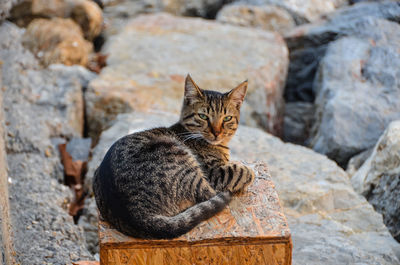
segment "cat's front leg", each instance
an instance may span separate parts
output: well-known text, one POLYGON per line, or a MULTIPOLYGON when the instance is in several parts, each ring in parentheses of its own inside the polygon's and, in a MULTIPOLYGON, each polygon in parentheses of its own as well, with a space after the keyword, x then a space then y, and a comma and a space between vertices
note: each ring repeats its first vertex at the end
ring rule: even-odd
POLYGON ((233 193, 238 193, 244 190, 247 186, 251 184, 255 176, 254 171, 250 168, 240 163, 236 162, 229 162, 228 164, 213 168, 209 172, 208 178, 211 185, 216 191, 230 191, 233 193))

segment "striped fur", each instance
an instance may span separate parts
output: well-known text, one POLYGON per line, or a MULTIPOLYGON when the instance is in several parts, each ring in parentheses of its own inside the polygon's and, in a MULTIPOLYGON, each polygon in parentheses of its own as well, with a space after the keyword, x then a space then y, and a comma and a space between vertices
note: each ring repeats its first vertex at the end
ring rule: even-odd
POLYGON ((229 162, 229 150, 227 145, 237 128, 239 120, 239 111, 246 92, 247 81, 225 94, 212 91, 201 90, 188 75, 185 85, 185 94, 180 121, 168 128, 158 128, 128 135, 118 140, 108 151, 94 176, 93 188, 97 205, 102 217, 120 231, 128 235, 144 238, 175 238, 189 231, 202 221, 211 217, 222 210, 230 202, 232 195, 245 189, 254 179, 254 172, 247 167, 238 163, 229 162))

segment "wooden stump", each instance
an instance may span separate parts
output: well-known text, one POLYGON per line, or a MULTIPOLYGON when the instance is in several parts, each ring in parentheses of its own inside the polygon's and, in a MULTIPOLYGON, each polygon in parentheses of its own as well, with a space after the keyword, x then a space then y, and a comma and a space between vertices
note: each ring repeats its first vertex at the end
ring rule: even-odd
POLYGON ((265 165, 258 164, 254 167, 256 174, 256 178, 254 182, 244 194, 235 197, 228 207, 216 216, 202 223, 188 233, 174 240, 144 240, 126 236, 112 228, 105 222, 99 222, 100 249, 100 264, 105 265, 135 264, 174 265, 211 264, 244 265, 251 264, 286 265, 291 264, 292 248, 291 235, 276 192, 270 176, 265 165))

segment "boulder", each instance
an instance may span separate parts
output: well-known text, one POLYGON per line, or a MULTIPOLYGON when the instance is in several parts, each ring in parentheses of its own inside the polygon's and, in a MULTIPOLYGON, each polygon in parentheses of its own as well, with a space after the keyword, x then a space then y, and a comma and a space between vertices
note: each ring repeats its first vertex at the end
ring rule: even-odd
POLYGON ((77 1, 77 3, 72 7, 70 16, 81 28, 83 30, 84 36, 87 40, 93 40, 101 33, 103 26, 103 19, 102 12, 98 5, 93 1, 86 1, 80 0, 82 1, 77 1))
POLYGON ((276 31, 282 34, 287 32, 295 26, 295 22, 290 13, 284 9, 273 5, 266 5, 258 6, 239 4, 230 4, 226 5, 219 11, 216 19, 220 22, 235 25, 249 27, 253 27, 271 31, 276 31))
POLYGON ((72 217, 68 215, 67 209, 72 196, 71 191, 59 182, 63 177, 63 170, 59 158, 51 140, 54 137, 63 137, 82 136, 84 114, 83 107, 83 88, 94 75, 80 66, 69 67, 62 65, 53 65, 47 69, 41 69, 38 62, 31 53, 21 45, 23 31, 10 22, 3 22, 0 27, 0 57, 2 72, 3 103, 5 122, 5 136, 8 167, 11 223, 12 238, 15 250, 16 262, 20 264, 69 264, 82 258, 92 259, 91 255, 86 248, 82 230, 73 223, 72 217))
POLYGON ((374 147, 372 153, 358 171, 352 177, 352 183, 355 190, 359 193, 367 196, 376 185, 377 187, 380 177, 384 174, 388 174, 392 175, 400 173, 400 137, 399 139, 400 131, 400 120, 391 122, 374 147))
POLYGON ((355 190, 359 193, 364 195, 375 208, 378 212, 382 213, 385 223, 394 237, 400 242, 400 153, 400 120, 391 122, 375 146, 372 153, 366 161, 356 173, 352 176, 351 181, 355 190))
POLYGON ((9 13, 12 8, 13 4, 14 4, 18 1, 16 0, 1 0, 0 3, 0 22, 1 22, 8 17, 9 13))
POLYGON ((131 21, 122 32, 113 38, 102 51, 109 54, 107 65, 96 80, 91 82, 85 95, 90 135, 95 137, 121 112, 154 110, 178 113, 181 107, 185 77, 189 72, 200 87, 227 92, 244 80, 249 79, 249 86, 241 122, 248 125, 261 127, 277 135, 281 134, 283 115, 283 87, 288 63, 286 47, 280 35, 255 29, 246 29, 193 18, 179 18, 163 13, 152 15, 143 15, 131 21))
POLYGON ((116 4, 111 2, 109 3, 106 2, 103 10, 104 22, 105 23, 104 34, 107 39, 121 32, 125 26, 131 19, 136 17, 141 14, 145 14, 159 12, 163 10, 162 0, 145 0, 137 1, 125 0, 121 0, 116 4))
POLYGON ((367 36, 371 31, 375 31, 366 18, 386 19, 398 22, 400 19, 400 5, 394 1, 380 1, 376 2, 367 2, 341 8, 330 14, 323 20, 318 21, 311 24, 307 24, 297 27, 284 36, 290 51, 290 62, 285 91, 285 99, 288 101, 302 101, 313 102, 315 97, 313 89, 313 84, 315 76, 320 60, 324 57, 327 46, 330 42, 344 36, 367 36))
POLYGON ((383 174, 379 180, 379 182, 375 188, 371 192, 367 197, 368 201, 374 206, 375 210, 383 215, 383 219, 385 224, 388 228, 394 238, 400 243, 400 173, 396 174, 383 174))
POLYGON ((290 142, 302 145, 305 145, 309 135, 311 129, 315 119, 314 115, 315 111, 315 107, 312 103, 304 102, 290 102, 285 105, 285 111, 283 127, 283 135, 282 139, 286 142, 290 142))
POLYGON ((349 161, 346 168, 346 173, 350 176, 348 177, 352 177, 363 164, 370 156, 372 154, 373 148, 370 148, 352 157, 349 161))
POLYGON ((284 0, 238 0, 234 1, 236 2, 249 5, 275 5, 285 9, 292 14, 297 23, 303 23, 309 21, 314 21, 318 20, 321 16, 332 12, 339 7, 347 4, 347 0, 284 0))
MULTIPOLYGON (((400 246, 391 236, 382 222, 382 216, 374 211, 371 205, 361 196, 354 192, 346 173, 332 161, 323 156, 307 148, 291 144, 286 144, 277 138, 256 128, 247 127, 242 125, 230 144, 232 159, 245 161, 251 163, 255 161, 262 161, 267 162, 287 218, 290 226, 293 242, 293 264, 333 264, 399 264, 400 246)), ((100 141, 93 151, 93 160, 89 163, 88 182, 92 178, 94 171, 100 163, 108 149, 118 138, 133 132, 159 126, 167 126, 173 123, 178 119, 178 115, 164 114, 153 114, 136 112, 131 114, 123 114, 118 116, 113 126, 102 133, 100 141)))
POLYGON ((50 20, 46 19, 35 19, 30 23, 25 32, 23 41, 24 45, 34 53, 46 67, 51 64, 60 63, 70 66, 76 64, 84 66, 88 65, 89 55, 93 48, 92 44, 84 39, 80 27, 71 19, 54 18, 50 20))
POLYGON ((164 11, 166 11, 175 15, 192 16, 207 18, 215 18, 216 15, 219 9, 221 9, 224 4, 231 0, 161 0, 162 2, 164 11))
POLYGON ((316 78, 314 82, 314 89, 317 96, 315 101, 316 111, 316 118, 310 138, 310 146, 318 152, 326 155, 344 167, 351 157, 373 146, 390 122, 400 118, 400 58, 399 54, 400 44, 400 25, 386 20, 368 18, 358 25, 360 31, 364 30, 366 37, 344 37, 330 44, 324 57, 320 63, 316 78))
POLYGON ((90 0, 22 0, 15 5, 11 11, 10 20, 14 22, 21 27, 27 27, 32 20, 39 18, 72 18, 81 28, 86 39, 93 40, 101 31, 103 22, 102 11, 96 3, 90 0))

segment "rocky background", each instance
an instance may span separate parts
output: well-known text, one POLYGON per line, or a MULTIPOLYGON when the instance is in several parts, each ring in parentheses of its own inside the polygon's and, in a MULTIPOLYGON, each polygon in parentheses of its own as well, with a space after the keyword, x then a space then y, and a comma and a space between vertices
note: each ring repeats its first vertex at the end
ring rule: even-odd
MULTIPOLYGON (((0 95, 3 118, 9 200, 10 236, 13 250, 7 259, 22 264, 67 264, 81 260, 98 260, 97 213, 91 190, 93 172, 112 143, 120 137, 133 131, 173 123, 177 118, 182 98, 184 77, 189 72, 202 88, 225 91, 249 78, 249 89, 243 109, 242 124, 231 145, 233 159, 250 162, 258 160, 267 162, 291 228, 294 247, 292 264, 400 264, 400 3, 396 1, 296 0, 96 0, 0 0, 0 95)), ((0 247, 4 264, 7 249, 0 247)))

